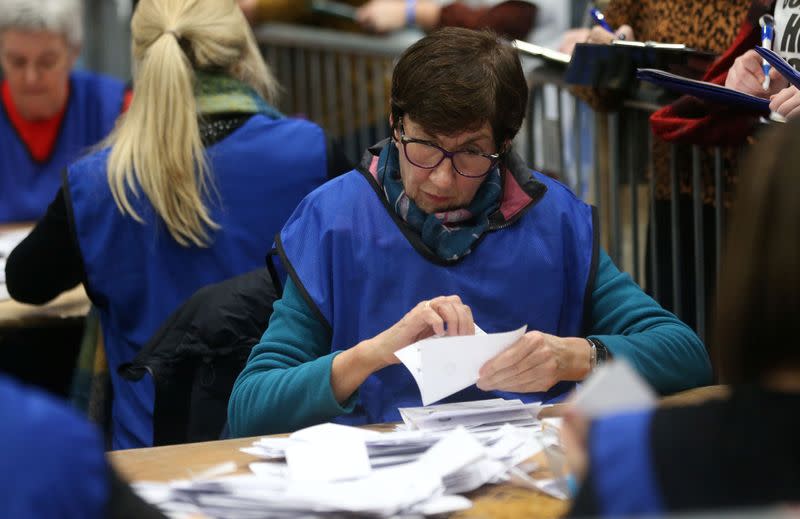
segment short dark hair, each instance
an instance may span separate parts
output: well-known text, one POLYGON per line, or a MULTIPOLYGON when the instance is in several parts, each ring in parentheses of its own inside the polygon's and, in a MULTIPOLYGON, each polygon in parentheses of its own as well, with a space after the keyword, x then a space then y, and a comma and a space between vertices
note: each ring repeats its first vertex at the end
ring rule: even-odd
POLYGON ((492 32, 449 27, 434 32, 415 43, 402 54, 394 70, 392 81, 391 108, 395 128, 406 113, 429 133, 449 135, 476 129, 488 122, 492 128, 498 149, 507 140, 513 139, 520 127, 524 118, 528 95, 528 88, 516 50, 492 32))
POLYGON ((800 184, 797 180, 797 166, 800 162, 800 119, 770 129, 752 150, 740 169, 739 195, 728 229, 718 292, 716 323, 713 346, 719 352, 721 380, 731 384, 759 384, 777 368, 800 369, 800 286, 800 184))

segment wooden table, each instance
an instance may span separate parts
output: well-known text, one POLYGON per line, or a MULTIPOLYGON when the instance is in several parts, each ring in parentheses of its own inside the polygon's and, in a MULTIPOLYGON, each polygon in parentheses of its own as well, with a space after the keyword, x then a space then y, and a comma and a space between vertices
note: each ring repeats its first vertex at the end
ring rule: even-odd
MULTIPOLYGON (((249 473, 248 464, 255 461, 260 461, 256 457, 240 452, 240 448, 250 446, 257 438, 238 439, 111 452, 107 455, 113 466, 129 481, 149 480, 154 481, 163 481, 186 478, 218 464, 231 461, 235 462, 241 473, 249 473)), ((504 484, 502 485, 487 485, 467 496, 475 503, 471 509, 452 515, 458 519, 472 519, 485 518, 508 519, 522 518, 535 519, 555 518, 563 516, 569 504, 534 491, 504 484)))
POLYGON ((83 319, 87 314, 91 305, 88 297, 82 285, 67 292, 63 293, 51 302, 41 306, 24 304, 11 300, 0 301, 0 328, 13 328, 43 326, 55 326, 72 323, 77 319, 83 319))
MULTIPOLYGON (((0 328, 12 328, 42 326, 54 326, 71 323, 76 319, 82 319, 89 312, 90 302, 82 285, 62 294, 46 305, 29 305, 10 300, 0 300, 0 328)), ((0 224, 0 233, 34 228, 32 223, 0 224)))

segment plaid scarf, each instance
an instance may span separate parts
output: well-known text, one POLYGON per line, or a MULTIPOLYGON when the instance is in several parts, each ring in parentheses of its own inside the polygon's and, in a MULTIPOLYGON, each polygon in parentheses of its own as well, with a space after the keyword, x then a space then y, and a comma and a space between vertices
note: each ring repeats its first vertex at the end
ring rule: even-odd
POLYGON ((226 113, 263 114, 274 119, 282 118, 282 114, 270 105, 250 86, 243 82, 223 74, 215 74, 207 72, 196 71, 195 95, 198 112, 203 115, 214 115, 226 113))
POLYGON ((439 258, 450 261, 458 260, 471 252, 474 245, 488 228, 490 215, 499 209, 502 191, 501 175, 497 166, 488 174, 468 207, 434 214, 428 214, 422 211, 406 193, 400 174, 398 149, 390 144, 382 149, 378 163, 378 180, 383 189, 389 203, 395 212, 416 231, 421 235, 422 240, 439 258))

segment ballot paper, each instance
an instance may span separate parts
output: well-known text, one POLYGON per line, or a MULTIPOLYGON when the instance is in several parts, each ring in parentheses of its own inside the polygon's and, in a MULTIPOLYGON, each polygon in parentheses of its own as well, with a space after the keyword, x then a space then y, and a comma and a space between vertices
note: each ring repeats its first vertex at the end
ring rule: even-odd
POLYGON ((564 65, 569 64, 572 55, 553 50, 546 47, 533 44, 532 43, 520 40, 514 40, 511 45, 521 52, 528 55, 545 59, 548 62, 564 65))
MULTIPOLYGON (((385 517, 400 515, 427 515, 451 513, 469 508, 470 500, 455 494, 471 491, 487 483, 519 478, 521 463, 542 450, 538 435, 541 429, 504 426, 491 434, 475 434, 461 427, 442 433, 414 431, 380 433, 331 424, 304 429, 287 438, 263 438, 253 445, 265 444, 276 450, 280 444, 273 440, 283 440, 281 448, 287 452, 297 449, 309 450, 302 463, 310 462, 333 437, 370 444, 399 445, 407 443, 416 445, 422 438, 433 439, 414 460, 404 464, 375 469, 347 479, 337 477, 327 480, 321 478, 295 479, 292 455, 287 457, 287 463, 271 462, 251 463, 252 474, 207 479, 210 474, 218 472, 226 463, 191 479, 166 483, 138 482, 132 485, 139 495, 172 516, 179 517, 189 514, 231 518, 282 517, 307 517, 318 514, 362 514, 385 517)), ((317 465, 322 472, 328 472, 329 459, 318 459, 317 465)), ((526 475, 526 484, 534 488, 540 483, 526 475)), ((348 467, 340 466, 341 471, 350 471, 348 467)))
POLYGON ((479 370, 486 362, 512 345, 525 333, 527 325, 509 332, 467 336, 452 336, 434 337, 422 340, 398 350, 395 354, 411 373, 420 390, 423 405, 428 405, 453 394, 476 383, 478 379, 479 370))
MULTIPOLYGON (((446 436, 457 425, 451 424, 448 430, 426 431, 395 431, 380 433, 363 429, 331 424, 316 427, 325 427, 329 426, 346 429, 352 429, 356 439, 363 439, 369 458, 370 465, 373 469, 416 461, 435 444, 446 436)), ((289 458, 288 453, 291 448, 303 448, 309 442, 298 441, 296 435, 300 434, 302 438, 309 438, 304 430, 284 438, 262 438, 254 442, 252 446, 240 449, 241 451, 265 460, 277 461, 289 458)), ((482 431, 469 430, 473 437, 488 447, 497 442, 502 434, 499 427, 494 427, 490 430, 482 431)), ((330 459, 339 455, 320 453, 321 464, 328 466, 330 459)), ((324 439, 316 444, 328 444, 324 439)), ((344 435, 340 432, 336 436, 340 438, 344 435)), ((324 479, 314 475, 313 479, 324 479)))
POLYGON ((10 231, 4 231, 0 232, 0 301, 10 299, 5 282, 5 265, 6 259, 17 245, 20 242, 30 233, 31 228, 27 228, 10 231))
POLYGON ((484 400, 443 404, 433 406, 399 409, 406 430, 416 430, 435 431, 448 430, 458 426, 466 427, 473 430, 482 428, 486 430, 496 429, 505 424, 510 424, 520 426, 529 426, 536 423, 541 404, 537 403, 525 404, 518 399, 508 400, 499 398, 484 400))
POLYGON ((8 257, 15 247, 30 233, 31 229, 29 228, 22 229, 18 229, 10 231, 0 231, 0 258, 8 257))
POLYGON ((328 423, 301 430, 291 435, 292 442, 286 447, 285 455, 291 479, 297 481, 332 481, 357 479, 369 475, 371 467, 365 441, 370 436, 380 434, 372 431, 328 423))
POLYGON ((655 406, 657 398, 653 390, 648 385, 624 359, 617 359, 598 368, 578 389, 572 399, 573 406, 588 418, 595 418, 610 414, 636 411, 649 409, 655 406))

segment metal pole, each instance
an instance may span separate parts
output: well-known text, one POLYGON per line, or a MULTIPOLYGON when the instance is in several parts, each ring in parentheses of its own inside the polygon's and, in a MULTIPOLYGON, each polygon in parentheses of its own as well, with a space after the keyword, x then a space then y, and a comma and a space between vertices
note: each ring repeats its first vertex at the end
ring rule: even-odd
POLYGON ((670 173, 671 195, 670 203, 671 215, 672 268, 673 311, 680 319, 683 315, 682 302, 681 271, 681 249, 680 234, 679 211, 679 199, 680 195, 679 180, 677 174, 677 149, 675 143, 670 146, 670 173))
POLYGON ((695 301, 697 322, 696 329, 701 340, 706 340, 705 319, 706 313, 705 304, 704 247, 702 174, 701 167, 701 154, 698 146, 692 146, 692 176, 694 237, 695 259, 694 263, 695 271, 695 301))
POLYGON ((648 287, 656 301, 660 301, 659 265, 658 256, 659 249, 658 245, 659 229, 656 218, 656 177, 655 164, 653 156, 653 136, 651 132, 647 132, 647 144, 649 179, 650 203, 650 227, 649 231, 651 236, 650 243, 650 266, 652 286, 648 287))
POLYGON ((609 160, 610 178, 611 185, 609 190, 610 196, 610 205, 612 225, 611 246, 611 256, 613 261, 620 266, 621 258, 621 238, 620 211, 618 196, 620 173, 620 159, 619 152, 620 134, 619 113, 610 113, 608 117, 609 160))
POLYGON ((640 120, 639 114, 635 112, 630 112, 627 125, 628 141, 628 176, 631 200, 631 217, 633 276, 637 283, 642 284, 640 277, 639 258, 639 240, 638 217, 638 190, 636 169, 639 167, 639 151, 642 144, 640 137, 641 134, 637 132, 640 120))
POLYGON ((574 148, 573 152, 575 167, 575 189, 576 195, 580 198, 584 198, 582 175, 582 146, 583 148, 582 137, 581 118, 580 116, 581 106, 576 96, 571 96, 573 100, 573 116, 572 121, 573 129, 573 144, 574 148))

